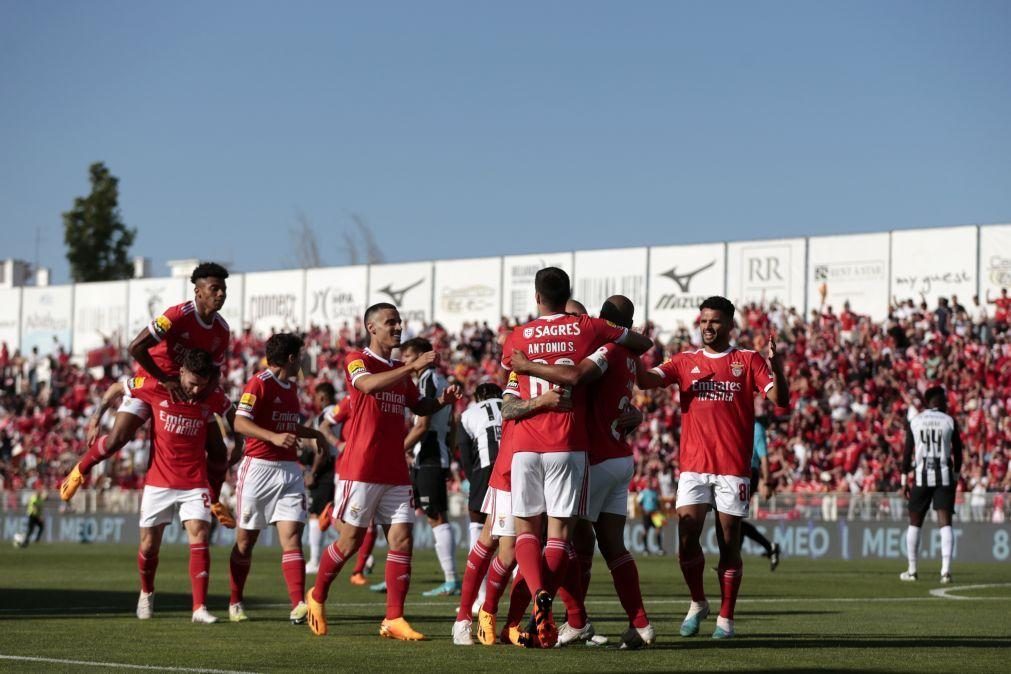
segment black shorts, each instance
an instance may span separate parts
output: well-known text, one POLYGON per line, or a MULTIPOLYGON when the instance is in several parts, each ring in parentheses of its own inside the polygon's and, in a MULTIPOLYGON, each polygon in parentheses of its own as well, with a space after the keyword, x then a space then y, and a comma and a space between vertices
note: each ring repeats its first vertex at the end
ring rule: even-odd
POLYGON ((415 505, 423 510, 428 517, 434 518, 441 513, 446 514, 448 510, 448 498, 446 480, 446 471, 440 466, 419 466, 412 471, 412 479, 415 498, 415 505))
POLYGON ((921 514, 925 514, 932 505, 934 511, 942 510, 953 513, 955 501, 955 486, 924 487, 912 486, 910 490, 909 511, 921 514))
POLYGON ((333 501, 335 492, 335 488, 332 472, 318 479, 314 487, 309 490, 309 513, 313 515, 320 515, 327 505, 333 501))
POLYGON ((751 474, 750 489, 749 495, 752 496, 757 492, 759 488, 760 476, 760 472, 757 468, 752 468, 751 474))
POLYGON ((473 471, 470 477, 470 490, 468 502, 469 511, 480 512, 487 492, 490 478, 493 470, 493 465, 486 468, 480 468, 473 471))

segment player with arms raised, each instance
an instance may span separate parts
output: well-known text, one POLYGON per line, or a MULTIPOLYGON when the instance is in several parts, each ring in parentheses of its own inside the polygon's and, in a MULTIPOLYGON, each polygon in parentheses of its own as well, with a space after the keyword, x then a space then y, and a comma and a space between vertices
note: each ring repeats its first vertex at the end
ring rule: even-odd
POLYGON ((431 415, 457 399, 460 391, 455 385, 447 387, 438 399, 422 397, 412 378, 436 361, 436 353, 432 351, 419 355, 409 367, 391 359, 392 352, 401 343, 402 321, 396 306, 380 302, 368 308, 364 316, 364 324, 370 336, 370 346, 360 351, 350 351, 345 360, 345 374, 351 397, 351 418, 348 424, 348 438, 341 461, 334 517, 341 522, 339 539, 324 551, 314 587, 307 592, 308 624, 315 635, 325 635, 327 631, 325 604, 330 586, 346 562, 359 548, 367 527, 373 520, 385 528, 389 549, 386 562, 387 611, 380 628, 380 636, 401 640, 422 640, 424 636, 413 629, 403 617, 404 600, 409 588, 415 516, 410 477, 404 452, 406 433, 405 410, 420 416, 431 415))
POLYGON ((182 358, 177 385, 171 392, 155 379, 140 377, 129 380, 124 394, 126 404, 133 400, 143 401, 153 412, 151 464, 146 475, 140 510, 140 543, 138 557, 141 587, 137 608, 138 619, 149 619, 153 611, 154 580, 164 528, 173 518, 176 508, 189 540, 190 550, 189 570, 193 597, 192 622, 210 624, 218 620, 207 611, 206 602, 210 564, 208 544, 211 517, 205 445, 209 428, 215 428, 214 414, 227 415, 232 405, 216 385, 217 371, 210 354, 198 349, 189 349, 182 358))
POLYGON ((288 333, 279 333, 271 336, 265 345, 267 368, 248 381, 241 396, 235 419, 235 431, 247 438, 236 490, 236 508, 239 520, 230 560, 231 596, 228 616, 233 623, 247 620, 243 603, 244 586, 250 570, 253 549, 261 531, 274 524, 282 551, 281 566, 291 605, 290 621, 295 625, 305 622, 307 608, 303 600, 305 592, 305 565, 301 545, 301 538, 307 515, 307 507, 302 471, 298 459, 299 438, 315 440, 317 457, 324 459, 329 456, 329 445, 320 431, 302 425, 299 399, 295 379, 300 369, 303 344, 301 337, 288 333))
POLYGON ((734 324, 734 306, 726 297, 708 297, 701 305, 700 322, 703 349, 677 354, 657 368, 639 373, 638 384, 643 390, 673 385, 679 386, 682 423, 679 460, 681 473, 677 493, 676 507, 679 520, 680 566, 691 594, 692 604, 680 630, 681 635, 687 637, 698 633, 701 621, 710 613, 703 588, 704 556, 700 540, 707 512, 714 508, 717 513, 716 534, 721 556, 717 571, 722 597, 721 608, 713 638, 731 638, 734 634, 733 615, 742 576, 741 541, 741 522, 748 512, 754 431, 754 395, 761 392, 780 407, 788 406, 789 391, 780 358, 771 337, 764 354, 732 347, 730 337, 734 324))
MULTIPOLYGON (((534 621, 540 647, 552 648, 557 640, 557 631, 551 611, 553 598, 565 574, 574 519, 585 511, 587 472, 587 403, 585 390, 578 388, 568 394, 572 396, 572 411, 544 411, 524 418, 537 403, 535 398, 553 387, 547 381, 521 374, 510 378, 502 410, 503 419, 516 420, 512 438, 512 508, 517 532, 515 552, 519 568, 532 592, 534 600, 534 621), (547 537, 542 560, 541 533, 545 514, 547 518, 547 537)), ((571 294, 570 278, 562 269, 550 267, 538 271, 535 277, 535 295, 540 317, 512 330, 507 346, 520 351, 529 359, 548 364, 575 364, 608 342, 622 343, 638 354, 653 346, 649 338, 604 320, 564 313, 571 294)), ((503 366, 511 371, 512 350, 503 352, 503 366)))
MULTIPOLYGON (((139 366, 138 376, 159 382, 174 401, 186 398, 181 390, 180 366, 186 353, 195 348, 211 353, 213 364, 219 368, 225 364, 230 337, 230 328, 219 313, 226 300, 228 271, 216 263, 202 263, 192 272, 191 281, 194 285, 194 299, 167 309, 136 336, 129 346, 129 352, 139 366)), ((69 501, 95 465, 115 454, 136 435, 137 430, 150 418, 152 410, 148 404, 136 397, 127 397, 120 406, 112 430, 96 440, 60 485, 60 494, 63 501, 69 501)), ((208 475, 214 514, 222 524, 230 528, 236 525, 226 505, 219 502, 220 489, 228 469, 227 449, 218 429, 212 429, 208 437, 208 475)))

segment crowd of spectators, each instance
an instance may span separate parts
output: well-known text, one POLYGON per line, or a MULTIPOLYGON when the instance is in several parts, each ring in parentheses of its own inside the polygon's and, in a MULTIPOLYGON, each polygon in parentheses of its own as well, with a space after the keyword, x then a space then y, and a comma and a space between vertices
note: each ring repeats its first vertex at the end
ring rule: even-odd
MULTIPOLYGON (((736 345, 759 349, 774 332, 792 388, 790 409, 773 409, 768 402, 756 401, 757 411, 767 430, 770 474, 778 492, 857 493, 897 491, 907 419, 921 407, 920 396, 931 384, 943 384, 949 392, 949 409, 960 425, 966 451, 959 487, 968 501, 986 493, 1011 491, 1008 463, 1011 453, 1011 334, 1008 330, 1008 302, 993 304, 974 302, 967 308, 954 297, 942 299, 935 308, 911 300, 893 303, 888 320, 879 321, 825 305, 808 315, 778 306, 749 305, 738 308, 736 345)), ((99 365, 85 369, 57 347, 52 354, 11 354, 5 343, 0 349, 0 489, 55 488, 84 450, 87 419, 110 382, 131 372, 125 351, 113 349, 99 365)), ((644 412, 644 423, 631 438, 637 466, 632 489, 656 491, 665 502, 673 498, 678 472, 679 407, 677 389, 638 392, 635 403, 644 412)), ((417 334, 429 338, 441 354, 441 368, 470 395, 481 381, 500 380, 500 344, 508 326, 504 320, 500 326, 470 325, 451 335, 439 325, 407 330, 404 339, 417 334)), ((306 417, 313 415, 312 387, 323 380, 333 383, 341 399, 345 394, 344 355, 365 336, 345 325, 342 329, 315 328, 305 333, 306 349, 301 390, 306 417)), ((145 427, 117 458, 104 464, 95 486, 142 487, 149 449, 145 427)), ((248 330, 234 337, 223 383, 227 394, 236 400, 245 381, 262 366, 263 341, 248 330)), ((698 348, 698 331, 685 327, 669 332, 649 323, 641 328, 656 339, 657 347, 642 358, 648 368, 677 351, 698 348)), ((470 403, 467 395, 457 405, 457 415, 470 403)), ((452 488, 459 490, 462 478, 456 472, 452 488)))

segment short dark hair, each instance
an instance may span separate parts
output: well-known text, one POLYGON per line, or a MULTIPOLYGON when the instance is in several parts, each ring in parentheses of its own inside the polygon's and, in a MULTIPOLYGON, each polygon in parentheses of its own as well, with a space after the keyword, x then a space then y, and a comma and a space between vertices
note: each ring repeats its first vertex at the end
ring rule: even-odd
POLYGON ((328 398, 332 400, 336 398, 336 388, 329 382, 320 382, 315 385, 314 392, 319 393, 324 393, 328 398))
POLYGON ((410 350, 420 354, 429 352, 433 350, 433 347, 430 341, 421 337, 415 337, 401 344, 400 347, 401 351, 410 350))
POLYGON ((476 388, 474 395, 476 401, 482 401, 497 398, 502 398, 503 392, 501 388, 496 384, 489 382, 478 385, 476 388))
POLYGON ((703 309, 709 309, 722 312, 728 320, 732 320, 735 313, 735 308, 732 302, 726 298, 721 296, 710 296, 703 301, 699 307, 700 311, 703 309))
POLYGON ((229 275, 228 271, 220 264, 212 262, 205 262, 198 265, 191 274, 191 283, 195 284, 201 279, 214 277, 213 278, 227 279, 229 275))
POLYGON ((205 350, 193 348, 185 352, 181 363, 181 367, 200 377, 209 378, 215 375, 218 369, 214 363, 212 355, 205 350))
POLYGON ((303 347, 304 343, 301 337, 291 333, 276 333, 269 338, 266 343, 265 348, 267 363, 274 366, 281 366, 286 364, 291 356, 297 356, 303 347))
POLYGON ((571 285, 569 275, 563 270, 556 267, 546 267, 538 271, 535 276, 535 289, 542 297, 546 306, 562 309, 571 296, 571 285))
POLYGON ((377 312, 384 310, 392 310, 397 311, 397 307, 395 305, 385 302, 381 302, 369 306, 366 310, 363 317, 363 325, 367 327, 368 324, 377 312))
POLYGON ((935 405, 940 406, 944 406, 947 401, 947 395, 944 387, 938 385, 927 389, 924 394, 924 400, 927 406, 930 407, 935 405))

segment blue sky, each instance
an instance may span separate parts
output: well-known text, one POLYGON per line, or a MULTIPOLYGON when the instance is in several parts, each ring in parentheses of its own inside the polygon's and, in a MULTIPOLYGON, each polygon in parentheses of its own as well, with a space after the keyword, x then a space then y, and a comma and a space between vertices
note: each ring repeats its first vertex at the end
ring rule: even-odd
POLYGON ((35 258, 35 229, 42 231, 41 263, 54 268, 54 281, 67 280, 60 215, 87 189, 87 166, 102 159, 120 179, 123 219, 140 230, 133 253, 151 257, 160 276, 166 259, 196 257, 226 260, 245 271, 293 266, 289 231, 301 211, 315 225, 326 264, 345 264, 339 238, 357 212, 373 226, 389 261, 867 231, 1011 220, 1011 2, 512 2, 508 3, 40 2, 0 0, 0 257, 35 258))

